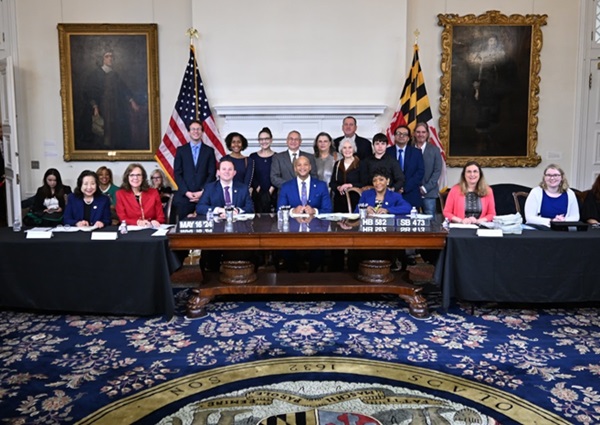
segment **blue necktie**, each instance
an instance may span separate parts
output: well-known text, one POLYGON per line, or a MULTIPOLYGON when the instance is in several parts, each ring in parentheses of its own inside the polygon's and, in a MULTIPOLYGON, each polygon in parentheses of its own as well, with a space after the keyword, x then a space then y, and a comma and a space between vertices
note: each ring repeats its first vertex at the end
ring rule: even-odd
POLYGON ((304 181, 302 182, 301 193, 301 200, 302 206, 306 206, 307 204, 307 193, 306 182, 304 181))
POLYGON ((200 148, 199 144, 192 146, 192 151, 193 155, 194 165, 197 165, 197 162, 199 154, 199 148, 200 148))
POLYGON ((224 187, 225 193, 224 195, 225 199, 225 205, 227 206, 231 205, 231 199, 229 191, 229 186, 225 186, 227 187, 224 187))
POLYGON ((401 168, 403 172, 404 170, 404 149, 399 149, 398 158, 399 163, 401 168))

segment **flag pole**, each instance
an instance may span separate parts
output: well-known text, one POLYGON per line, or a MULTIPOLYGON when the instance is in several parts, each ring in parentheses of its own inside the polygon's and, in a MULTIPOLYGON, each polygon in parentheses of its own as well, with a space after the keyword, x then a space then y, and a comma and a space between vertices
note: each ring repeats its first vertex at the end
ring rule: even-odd
POLYGON ((420 33, 420 32, 417 27, 417 29, 413 32, 413 33, 415 37, 414 45, 418 45, 418 40, 420 33))
MULTIPOLYGON (((190 47, 194 54, 194 61, 193 65, 194 69, 194 87, 195 97, 198 98, 198 84, 197 77, 199 74, 197 68, 197 62, 195 57, 195 53, 194 38, 199 39, 199 33, 197 29, 193 28, 189 28, 186 32, 190 38, 190 47)), ((199 120, 199 105, 196 101, 196 107, 194 116, 196 120, 199 120)))

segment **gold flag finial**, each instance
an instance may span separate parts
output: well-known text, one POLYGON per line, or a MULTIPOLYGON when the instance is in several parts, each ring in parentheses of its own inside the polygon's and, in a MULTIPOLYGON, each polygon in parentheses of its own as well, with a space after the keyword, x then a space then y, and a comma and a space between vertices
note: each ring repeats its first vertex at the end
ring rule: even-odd
POLYGON ((199 31, 194 28, 189 28, 186 32, 186 33, 190 38, 190 44, 193 44, 193 39, 196 38, 196 39, 199 38, 199 31))
POLYGON ((418 38, 420 34, 420 32, 417 28, 413 33, 415 37, 415 43, 413 44, 418 44, 418 38))

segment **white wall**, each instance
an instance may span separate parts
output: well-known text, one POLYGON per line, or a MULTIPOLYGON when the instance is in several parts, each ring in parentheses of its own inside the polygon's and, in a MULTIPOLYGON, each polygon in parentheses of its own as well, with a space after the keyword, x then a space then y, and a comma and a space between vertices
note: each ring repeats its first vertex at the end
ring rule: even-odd
MULTIPOLYGON (((534 186, 539 180, 549 152, 561 152, 561 164, 570 176, 574 156, 572 149, 575 130, 576 78, 578 62, 579 3, 559 0, 508 0, 504 2, 473 0, 257 0, 247 2, 236 0, 138 0, 97 2, 89 0, 18 0, 17 17, 19 58, 18 69, 19 135, 21 143, 21 167, 24 192, 31 193, 40 185, 43 173, 49 167, 60 168, 68 184, 73 184, 80 171, 86 168, 96 169, 102 162, 63 162, 62 122, 57 29, 57 23, 159 23, 161 129, 165 128, 172 111, 188 56, 187 28, 192 26, 200 31, 201 37, 196 43, 200 68, 211 106, 262 105, 388 105, 387 111, 375 122, 381 128, 386 127, 400 95, 412 55, 413 31, 419 29, 420 57, 434 117, 438 117, 441 27, 437 26, 437 13, 477 14, 494 9, 506 14, 548 14, 548 25, 543 28, 542 68, 541 72, 538 152, 544 160, 538 168, 491 168, 484 170, 489 183, 513 182, 534 186), (30 160, 40 160, 40 170, 30 170, 30 160)), ((127 163, 110 164, 116 175, 120 175, 127 163)), ((459 169, 449 169, 449 183, 457 181, 459 169)), ((147 163, 148 172, 155 166, 147 163)), ((315 135, 305 135, 306 141, 315 135)))

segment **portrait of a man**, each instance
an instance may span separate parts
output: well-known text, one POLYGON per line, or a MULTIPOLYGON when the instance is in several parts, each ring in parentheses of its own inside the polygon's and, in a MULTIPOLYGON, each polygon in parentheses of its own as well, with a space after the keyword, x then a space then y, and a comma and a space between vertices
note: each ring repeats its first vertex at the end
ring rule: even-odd
POLYGON ((146 37, 142 35, 107 35, 103 36, 83 35, 72 35, 71 40, 71 53, 73 100, 74 140, 76 150, 134 150, 149 149, 148 112, 147 100, 148 84, 146 37))
POLYGON ((531 39, 531 26, 455 26, 454 31, 452 61, 450 151, 450 156, 527 156, 528 111, 531 39))

